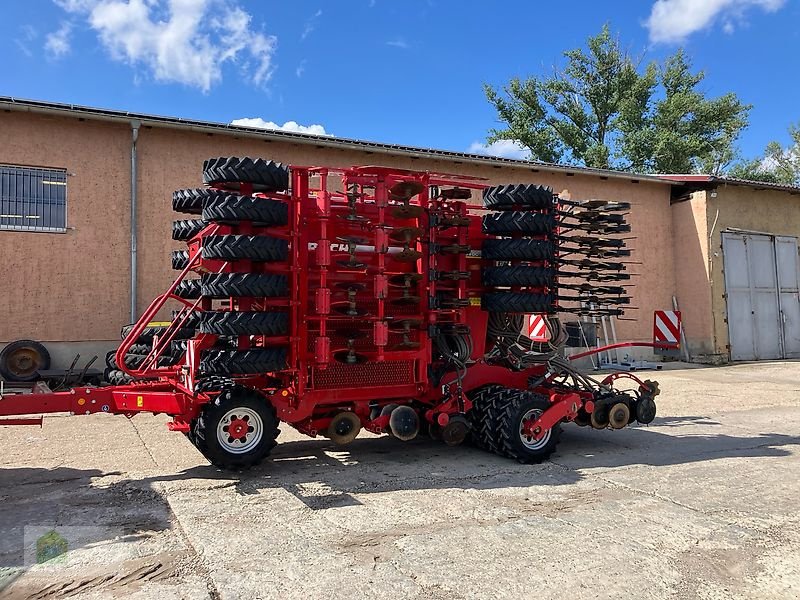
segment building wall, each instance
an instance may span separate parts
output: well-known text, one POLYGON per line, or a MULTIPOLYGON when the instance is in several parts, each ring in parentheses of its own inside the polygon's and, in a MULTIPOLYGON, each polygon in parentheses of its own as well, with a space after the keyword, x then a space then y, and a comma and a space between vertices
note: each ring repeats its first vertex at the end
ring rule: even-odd
POLYGON ((691 356, 698 359, 714 353, 712 299, 709 271, 709 225, 707 218, 706 191, 694 192, 689 200, 675 203, 672 207, 673 231, 673 252, 676 281, 676 298, 680 309, 686 342, 691 356))
POLYGON ((708 192, 707 220, 710 229, 716 220, 710 247, 712 253, 711 272, 712 307, 714 322, 714 343, 716 352, 729 357, 729 341, 728 328, 726 320, 727 312, 722 254, 722 232, 730 228, 740 229, 777 235, 800 236, 800 195, 786 192, 739 186, 725 185, 717 188, 715 198, 708 192))
MULTIPOLYGON (((61 167, 68 169, 68 230, 67 234, 0 232, 0 252, 5 260, 6 285, 0 286, 0 305, 6 307, 0 320, 0 343, 25 337, 45 341, 117 341, 121 325, 129 321, 129 268, 130 130, 128 126, 62 116, 56 117, 17 112, 4 112, 0 114, 0 162, 34 166, 61 167)), ((171 191, 200 185, 202 160, 211 156, 246 155, 270 158, 292 164, 344 167, 359 164, 380 164, 400 168, 464 174, 486 178, 489 183, 530 182, 550 185, 558 192, 567 191, 573 199, 597 198, 630 202, 634 257, 630 271, 639 275, 632 280, 633 305, 639 309, 627 315, 637 320, 618 323, 619 339, 650 340, 653 309, 670 307, 675 287, 669 185, 601 177, 596 175, 551 173, 525 167, 464 164, 457 161, 418 159, 413 157, 337 149, 279 141, 144 126, 139 135, 138 306, 141 313, 155 296, 164 291, 177 274, 170 267, 170 250, 182 245, 171 240, 171 221, 181 216, 171 212, 171 191)))

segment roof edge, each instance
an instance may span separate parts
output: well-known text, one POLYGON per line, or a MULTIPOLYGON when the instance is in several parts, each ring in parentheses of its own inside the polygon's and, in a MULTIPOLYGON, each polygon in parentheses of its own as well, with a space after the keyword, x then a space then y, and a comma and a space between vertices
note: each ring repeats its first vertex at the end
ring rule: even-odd
POLYGON ((128 122, 135 120, 154 127, 171 128, 209 133, 213 132, 309 145, 356 150, 374 153, 402 155, 420 158, 495 166, 507 166, 555 173, 574 174, 641 181, 669 185, 682 183, 663 176, 639 174, 620 171, 563 165, 490 156, 429 148, 425 148, 329 136, 314 135, 239 126, 215 122, 154 115, 109 109, 103 109, 63 103, 23 99, 0 95, 0 109, 41 114, 52 114, 112 122, 128 122))

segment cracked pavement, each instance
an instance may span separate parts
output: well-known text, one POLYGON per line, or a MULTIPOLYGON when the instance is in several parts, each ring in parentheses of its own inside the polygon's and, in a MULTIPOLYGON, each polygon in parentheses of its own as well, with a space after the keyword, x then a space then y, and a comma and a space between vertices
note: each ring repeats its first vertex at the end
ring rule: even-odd
POLYGON ((302 436, 285 425, 271 460, 244 475, 220 472, 207 465, 183 436, 166 431, 165 418, 140 415, 131 420, 107 415, 46 418, 43 429, 0 427, 0 598, 340 598, 380 597, 441 599, 534 597, 541 598, 792 598, 800 598, 800 477, 800 363, 790 361, 646 373, 660 382, 659 416, 652 426, 601 432, 567 426, 551 463, 525 466, 468 447, 452 448, 423 439, 407 443, 363 434, 347 448, 302 436), (66 561, 19 567, 31 551, 29 533, 49 528, 74 534, 66 561))

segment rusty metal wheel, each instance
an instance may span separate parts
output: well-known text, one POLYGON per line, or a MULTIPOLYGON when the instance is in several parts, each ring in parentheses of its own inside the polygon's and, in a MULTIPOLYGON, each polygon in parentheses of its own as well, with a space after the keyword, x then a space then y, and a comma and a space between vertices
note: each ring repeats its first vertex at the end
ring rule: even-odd
POLYGON ((20 382, 36 380, 38 371, 49 369, 51 360, 49 353, 41 343, 31 340, 18 340, 7 345, 0 354, 0 376, 9 381, 15 381, 20 382))

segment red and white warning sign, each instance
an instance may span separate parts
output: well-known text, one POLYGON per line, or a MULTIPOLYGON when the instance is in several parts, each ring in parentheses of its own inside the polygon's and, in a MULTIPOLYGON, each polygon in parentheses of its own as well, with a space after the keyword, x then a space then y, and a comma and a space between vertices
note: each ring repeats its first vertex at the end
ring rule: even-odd
POLYGON ((654 320, 653 339, 654 343, 673 345, 678 348, 680 342, 681 322, 681 315, 680 311, 654 311, 654 320))
POLYGON ((528 316, 527 336, 534 342, 547 342, 549 339, 549 333, 544 315, 536 314, 532 314, 528 316))

